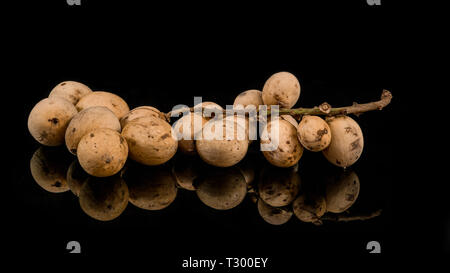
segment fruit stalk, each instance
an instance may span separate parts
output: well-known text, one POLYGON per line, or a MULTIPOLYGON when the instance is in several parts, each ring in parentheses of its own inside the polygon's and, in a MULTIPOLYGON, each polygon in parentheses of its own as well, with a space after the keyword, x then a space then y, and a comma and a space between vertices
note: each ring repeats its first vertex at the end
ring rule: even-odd
MULTIPOLYGON (((341 115, 353 114, 358 115, 365 112, 376 110, 381 110, 385 107, 391 102, 392 96, 391 92, 384 89, 382 92, 380 100, 372 102, 361 104, 354 102, 353 105, 344 107, 337 107, 333 108, 329 104, 325 102, 318 106, 311 108, 280 109, 279 112, 280 115, 287 114, 295 116, 310 115, 324 115, 328 116, 341 115)), ((266 112, 270 115, 270 109, 266 112)))
MULTIPOLYGON (((287 109, 283 108, 279 109, 279 115, 290 115, 295 117, 299 117, 305 115, 318 115, 331 116, 352 114, 359 115, 365 112, 376 110, 381 110, 388 105, 391 101, 393 96, 389 90, 383 89, 380 100, 372 102, 361 104, 354 102, 353 105, 344 107, 332 107, 329 103, 325 102, 318 106, 311 108, 301 108, 287 109)), ((168 112, 170 113, 164 114, 169 121, 172 113, 173 112, 168 112)), ((190 112, 194 112, 194 107, 189 107, 190 112)), ((270 109, 267 110, 267 115, 270 115, 270 109)), ((224 110, 224 114, 226 114, 228 110, 224 110)), ((178 112, 183 112, 183 110, 179 110, 178 112)))

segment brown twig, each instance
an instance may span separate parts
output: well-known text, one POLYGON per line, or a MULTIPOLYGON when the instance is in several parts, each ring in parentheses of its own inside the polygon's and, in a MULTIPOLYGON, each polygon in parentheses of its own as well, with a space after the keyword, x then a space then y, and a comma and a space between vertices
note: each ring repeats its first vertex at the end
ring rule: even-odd
POLYGON ((330 215, 328 214, 320 218, 322 220, 328 221, 345 222, 353 221, 358 220, 368 220, 376 217, 380 215, 381 215, 382 210, 380 209, 373 212, 366 214, 357 214, 351 215, 342 213, 340 214, 334 214, 330 215))
MULTIPOLYGON (((381 96, 380 100, 372 102, 361 104, 354 102, 353 105, 344 107, 337 107, 333 108, 329 103, 325 102, 318 106, 311 108, 305 108, 285 109, 283 108, 279 109, 279 115, 291 115, 295 117, 299 117, 305 115, 322 115, 329 116, 342 115, 353 114, 358 115, 365 112, 376 110, 381 110, 388 105, 391 101, 393 96, 389 90, 383 90, 381 96)), ((169 121, 172 113, 172 111, 164 115, 169 121)), ((189 110, 190 112, 194 112, 194 107, 190 107, 189 110)), ((187 109, 179 110, 177 112, 181 113, 187 109)), ((271 111, 268 108, 267 113, 269 115, 271 111)), ((228 112, 227 110, 223 110, 224 114, 228 112)))
MULTIPOLYGON (((387 90, 383 90, 380 100, 373 102, 361 104, 354 102, 353 105, 345 107, 339 107, 333 108, 326 102, 320 105, 313 108, 307 108, 285 109, 280 109, 278 114, 288 114, 296 116, 309 115, 324 115, 329 116, 340 115, 355 114, 357 115, 366 112, 376 110, 381 110, 385 107, 391 102, 392 96, 391 92, 387 90)), ((268 110, 268 115, 270 112, 268 110)))

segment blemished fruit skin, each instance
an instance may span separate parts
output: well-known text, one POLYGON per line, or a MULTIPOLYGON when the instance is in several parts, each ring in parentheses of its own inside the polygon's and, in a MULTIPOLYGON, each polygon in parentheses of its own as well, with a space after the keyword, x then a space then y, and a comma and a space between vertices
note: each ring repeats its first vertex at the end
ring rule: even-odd
POLYGON ((231 209, 239 205, 245 198, 247 191, 247 185, 244 177, 238 169, 234 167, 224 168, 213 169, 199 180, 196 192, 199 199, 207 206, 219 210, 226 210, 231 209))
POLYGON ((163 164, 172 158, 176 153, 178 146, 178 142, 172 135, 172 128, 169 123, 159 118, 152 116, 144 116, 136 119, 128 123, 122 131, 122 135, 127 141, 129 148, 129 157, 133 160, 142 164, 152 166, 163 164))
POLYGON ((272 151, 263 151, 263 154, 267 161, 273 165, 279 167, 290 167, 295 165, 299 161, 303 154, 303 148, 300 143, 297 137, 297 133, 296 129, 292 124, 287 121, 283 119, 276 119, 268 122, 265 131, 267 132, 269 139, 265 139, 261 138, 261 144, 269 144, 272 140, 272 143, 278 140, 278 145, 276 149, 272 151), (276 130, 271 129, 278 125, 278 130, 280 131, 276 135, 276 130))
POLYGON ((164 120, 165 120, 164 116, 157 108, 150 106, 141 106, 135 108, 131 110, 125 115, 120 119, 121 128, 124 128, 129 122, 141 117, 150 116, 152 116, 160 118, 164 120))
POLYGON ((90 107, 97 106, 102 106, 106 107, 112 111, 116 115, 119 120, 129 112, 130 110, 128 105, 122 98, 115 94, 109 92, 101 91, 95 91, 81 98, 76 105, 77 111, 81 111, 90 107))
POLYGON ((262 92, 258 90, 253 89, 249 90, 248 90, 241 93, 236 97, 234 101, 233 106, 235 109, 238 105, 242 105, 245 109, 246 106, 251 105, 255 106, 256 109, 258 109, 259 105, 263 105, 264 103, 262 97, 262 92))
POLYGON ((202 139, 196 140, 196 149, 201 159, 212 166, 221 167, 229 167, 234 165, 241 161, 246 155, 248 148, 248 139, 245 139, 245 129, 239 129, 240 125, 232 120, 228 120, 224 119, 223 121, 218 121, 208 122, 204 127, 202 133, 202 139), (223 126, 222 135, 222 139, 211 139, 220 126, 223 126), (244 134, 239 137, 241 140, 237 138, 240 131, 244 134), (233 138, 231 139, 226 139, 227 134, 233 138))
POLYGON ((87 181, 83 184, 79 192, 79 203, 82 210, 88 215, 96 220, 105 221, 110 221, 121 215, 128 205, 129 197, 129 191, 127 185, 123 179, 117 175, 105 178, 89 177, 87 181))
POLYGON ((81 138, 89 132, 96 129, 102 128, 106 128, 114 130, 120 133, 121 127, 119 121, 112 111, 106 107, 102 106, 95 106, 83 110, 78 113, 73 117, 68 126, 66 130, 65 136, 65 140, 66 146, 71 153, 75 155, 77 154, 77 147, 81 138))
POLYGON ((46 98, 37 103, 30 112, 28 119, 28 129, 33 138, 41 144, 47 146, 58 146, 63 144, 66 129, 70 121, 78 112, 74 105, 65 99, 58 97, 54 97, 52 98, 46 98))
POLYGON ((92 91, 88 86, 87 86, 79 82, 73 81, 64 81, 55 86, 51 91, 48 97, 50 98, 55 97, 60 97, 65 99, 69 101, 74 105, 76 105, 81 98, 93 92, 92 91))
POLYGON ((66 176, 67 171, 68 167, 64 159, 64 155, 58 150, 53 150, 56 148, 50 147, 46 147, 42 146, 36 150, 32 157, 30 161, 30 168, 31 174, 36 183, 45 190, 52 193, 59 193, 68 191, 69 187, 67 183, 66 176))
POLYGON ((267 204, 263 201, 260 199, 258 199, 257 204, 258 211, 261 217, 268 223, 274 225, 280 225, 284 224, 289 221, 293 214, 292 212, 282 208, 273 207, 267 204))
POLYGON ((340 213, 345 211, 351 207, 356 201, 359 195, 360 187, 360 183, 359 179, 357 175, 354 171, 346 171, 334 179, 327 180, 326 189, 326 195, 327 211, 335 213, 340 213))
POLYGON ((299 98, 301 89, 300 84, 297 78, 292 74, 288 72, 280 72, 274 74, 265 82, 262 93, 263 103, 268 106, 273 105, 278 105, 282 108, 290 109, 295 105, 299 98))
POLYGON ((128 146, 126 141, 117 131, 104 128, 92 130, 84 136, 83 136, 78 145, 77 150, 77 156, 80 164, 85 171, 92 176, 101 177, 111 176, 119 172, 126 162, 128 155, 128 146))
POLYGON ((328 147, 322 151, 323 154, 328 161, 333 164, 340 167, 348 167, 355 163, 360 157, 362 153, 364 144, 363 134, 359 125, 351 118, 347 116, 328 117, 327 122, 330 128, 332 138, 328 147))
POLYGON ((316 152, 321 151, 328 147, 331 142, 332 137, 330 128, 326 121, 319 117, 315 116, 304 116, 299 124, 297 128, 297 135, 299 140, 303 147, 310 151, 316 152))

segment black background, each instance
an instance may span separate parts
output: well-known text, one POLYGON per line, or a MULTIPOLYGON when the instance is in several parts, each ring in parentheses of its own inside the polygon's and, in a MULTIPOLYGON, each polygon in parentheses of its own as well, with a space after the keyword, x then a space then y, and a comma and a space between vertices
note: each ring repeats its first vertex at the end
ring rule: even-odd
MULTIPOLYGON (((7 171, 13 175, 7 182, 11 187, 9 205, 11 233, 6 236, 11 243, 10 251, 13 255, 57 257, 66 254, 65 245, 70 240, 80 240, 84 257, 132 257, 133 262, 145 262, 148 268, 164 266, 173 269, 181 269, 181 259, 188 257, 270 257, 270 270, 297 266, 310 257, 329 259, 333 257, 351 257, 380 259, 369 255, 365 248, 367 241, 378 240, 382 245, 382 257, 397 257, 400 250, 406 251, 401 236, 411 231, 404 227, 404 204, 397 206, 404 180, 399 181, 399 126, 402 110, 402 72, 408 55, 404 45, 404 39, 409 30, 401 14, 389 1, 382 1, 382 6, 370 6, 364 1, 348 1, 316 2, 308 5, 284 1, 269 3, 250 2, 184 3, 168 2, 164 5, 146 5, 123 1, 83 1, 81 6, 68 6, 65 1, 17 3, 10 10, 14 16, 4 25, 7 36, 8 79, 13 83, 8 90, 15 105, 12 110, 18 119, 8 120, 15 132, 14 137, 9 137, 6 152, 11 158, 7 171), (392 91, 394 99, 386 109, 368 113, 356 118, 365 135, 365 147, 362 157, 353 167, 361 181, 361 195, 354 207, 363 211, 384 208, 382 216, 367 222, 329 224, 319 227, 301 223, 294 218, 281 227, 267 225, 260 217, 254 205, 247 198, 239 207, 222 213, 205 207, 194 194, 180 190, 177 199, 165 210, 154 212, 142 211, 130 205, 118 219, 107 223, 96 222, 82 212, 75 197, 69 192, 58 195, 47 193, 34 183, 29 172, 29 159, 39 146, 28 133, 26 126, 27 117, 34 104, 46 96, 55 85, 64 80, 81 81, 93 89, 113 92, 124 98, 132 108, 142 105, 153 105, 165 113, 179 103, 192 105, 194 95, 223 105, 231 104, 238 93, 248 89, 262 89, 265 80, 272 74, 280 71, 289 71, 297 76, 303 89, 296 107, 312 107, 325 101, 336 106, 350 105, 353 101, 364 102, 378 100, 383 88, 392 91)), ((313 174, 332 169, 325 160, 315 154, 305 152, 299 167, 307 170, 309 179, 315 179, 313 174)), ((433 249, 440 251, 445 242, 433 249)), ((440 227, 438 235, 447 231, 440 227)), ((406 222, 415 224, 415 219, 406 222)))

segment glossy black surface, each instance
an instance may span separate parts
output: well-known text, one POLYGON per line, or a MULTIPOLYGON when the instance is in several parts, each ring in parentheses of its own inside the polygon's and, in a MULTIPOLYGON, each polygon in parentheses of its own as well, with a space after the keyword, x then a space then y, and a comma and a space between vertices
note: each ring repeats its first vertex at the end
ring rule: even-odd
MULTIPOLYGON (((179 270, 181 260, 189 256, 208 257, 271 257, 271 270, 299 265, 298 257, 330 257, 367 256, 366 243, 373 240, 380 241, 384 255, 393 255, 398 247, 396 217, 403 211, 393 205, 394 199, 402 194, 393 188, 397 185, 399 134, 401 95, 398 76, 402 59, 397 15, 388 3, 371 10, 363 1, 355 6, 339 1, 340 5, 299 7, 292 4, 268 6, 262 4, 250 7, 223 6, 210 13, 190 13, 183 9, 160 9, 156 7, 135 8, 124 4, 88 4, 76 10, 63 5, 37 4, 15 9, 25 13, 18 17, 30 23, 18 26, 13 33, 15 59, 8 67, 14 85, 9 89, 15 106, 11 128, 14 133, 6 146, 8 158, 8 202, 14 206, 8 211, 11 243, 10 253, 31 256, 52 256, 66 253, 67 241, 78 240, 83 248, 83 254, 90 257, 112 255, 136 257, 142 255, 152 264, 148 267, 164 266, 179 270), (312 107, 326 101, 335 107, 378 100, 383 88, 393 91, 394 100, 385 110, 366 113, 355 119, 363 130, 365 147, 361 157, 351 168, 358 176, 360 183, 360 194, 349 210, 349 215, 360 215, 382 210, 379 216, 364 221, 336 222, 331 217, 320 225, 301 222, 294 216, 284 225, 271 225, 261 217, 250 192, 234 209, 216 210, 204 204, 194 191, 178 188, 176 197, 165 209, 146 211, 131 204, 114 220, 105 222, 90 217, 81 209, 78 197, 71 192, 49 193, 36 183, 30 174, 30 160, 39 146, 28 133, 26 126, 27 117, 34 104, 46 96, 55 85, 64 80, 81 81, 93 89, 113 92, 124 98, 132 108, 142 105, 151 105, 166 113, 176 104, 192 104, 194 95, 224 105, 232 103, 236 95, 247 89, 262 89, 265 80, 277 71, 289 71, 297 76, 302 86, 300 98, 296 106, 312 107), (30 244, 37 249, 28 252, 30 244), (33 7, 37 12, 29 13, 33 7), (157 15, 165 14, 161 20, 157 15)), ((298 173, 301 178, 300 194, 304 190, 322 193, 328 177, 333 177, 342 171, 325 160, 321 153, 305 152, 299 163, 298 173)), ((262 177, 260 171, 271 170, 254 144, 245 161, 254 167, 256 186, 262 177)), ((62 149, 61 163, 68 167, 75 158, 62 149)), ((168 165, 169 169, 181 159, 178 155, 168 165)), ((205 174, 208 167, 202 166, 200 170, 205 174)), ((132 182, 124 179, 129 188, 132 182)))

